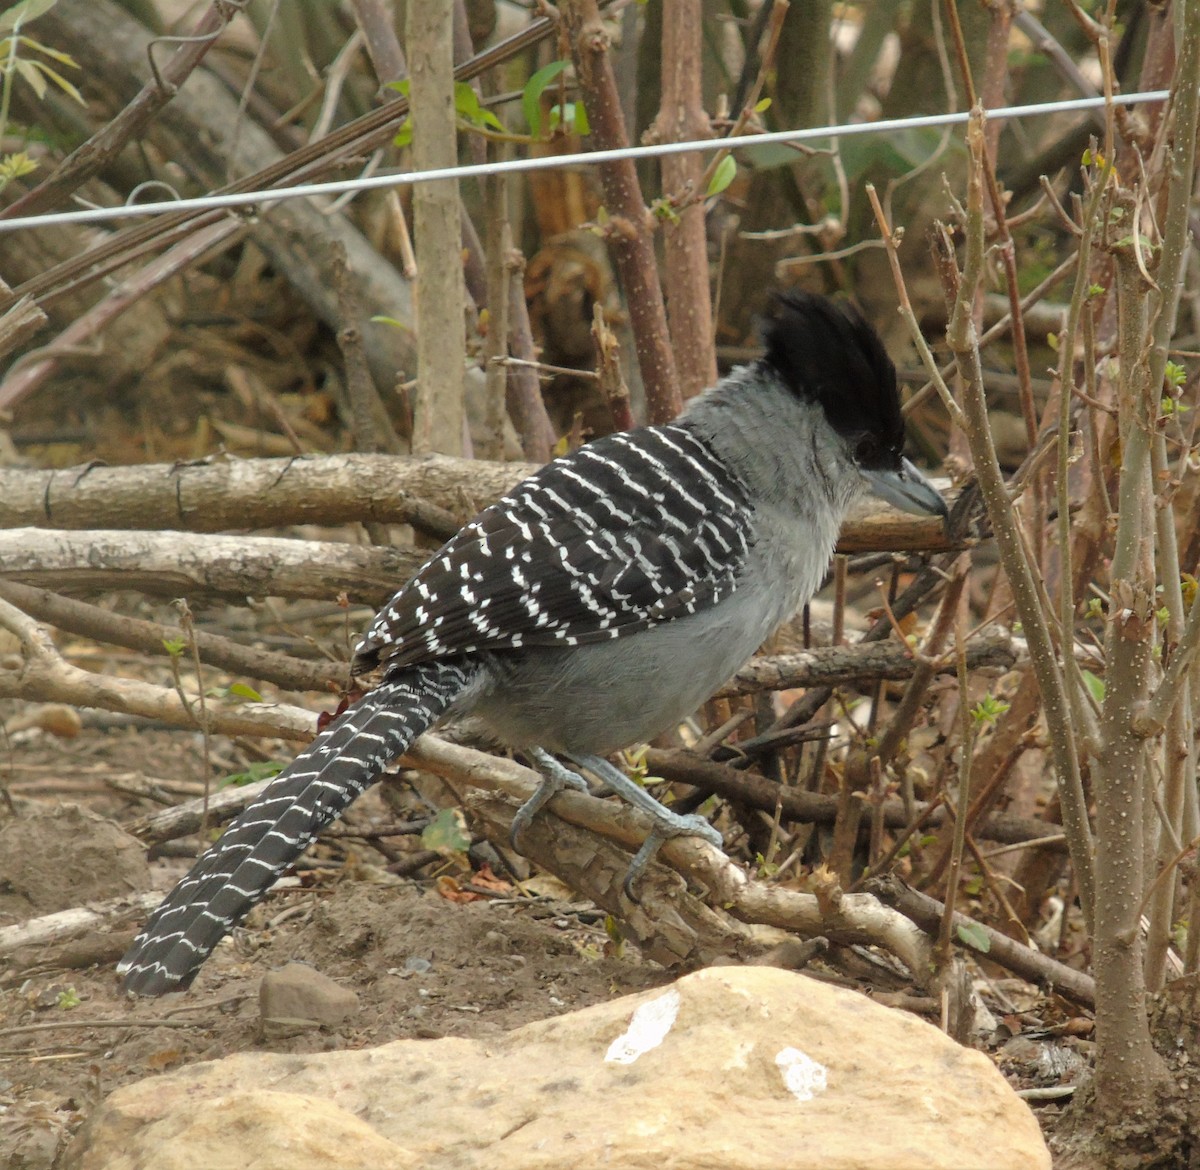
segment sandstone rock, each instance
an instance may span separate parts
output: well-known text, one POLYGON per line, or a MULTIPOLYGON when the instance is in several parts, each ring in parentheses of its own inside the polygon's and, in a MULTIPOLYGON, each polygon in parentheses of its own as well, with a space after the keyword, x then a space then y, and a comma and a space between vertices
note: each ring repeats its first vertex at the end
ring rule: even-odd
POLYGON ((357 994, 304 963, 290 962, 282 968, 268 972, 260 984, 260 1022, 265 1035, 272 1036, 291 1034, 312 1026, 336 1026, 358 1010, 359 1003, 357 994))
POLYGON ((374 1049, 303 1057, 245 1053, 176 1071, 116 1091, 101 1107, 72 1149, 67 1164, 75 1170, 223 1170, 225 1166, 263 1170, 340 1170, 420 1166, 428 1170, 504 1165, 507 1170, 558 1170, 565 1165, 645 1170, 755 1170, 772 1165, 795 1170, 983 1170, 1048 1170, 1051 1163, 1035 1120, 984 1055, 960 1047, 920 1020, 794 973, 768 968, 723 968, 688 975, 671 986, 525 1026, 487 1044, 468 1040, 400 1041, 374 1049))

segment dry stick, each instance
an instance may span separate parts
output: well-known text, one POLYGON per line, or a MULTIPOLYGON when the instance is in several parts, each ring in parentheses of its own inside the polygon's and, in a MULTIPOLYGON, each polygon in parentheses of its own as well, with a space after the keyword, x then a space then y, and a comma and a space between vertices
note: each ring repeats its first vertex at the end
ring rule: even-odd
MULTIPOLYGON (((195 672, 199 713, 196 719, 202 735, 203 805, 200 833, 203 838, 207 833, 212 779, 211 754, 211 731, 206 690, 196 638, 196 634, 192 612, 185 598, 176 599, 175 606, 180 615, 180 624, 190 651, 195 672)), ((177 655, 171 655, 171 659, 176 685, 182 700, 187 703, 177 667, 177 655)))
MULTIPOLYGON (((0 317, 0 358, 4 357, 13 350, 22 345, 44 327, 49 321, 47 314, 37 306, 31 297, 26 296, 12 304, 0 317)), ((9 294, 13 290, 0 279, 0 294, 9 294)))
MULTIPOLYGON (((1102 164, 1089 197, 1081 229, 1078 253, 1079 260, 1063 336, 1060 340, 1060 396, 1058 422, 1057 479, 1057 524, 1060 561, 1059 578, 1059 622, 1064 649, 1074 639, 1075 606, 1069 475, 1071 454, 1070 431, 1072 399, 1075 390, 1074 361, 1080 318, 1090 279, 1090 261, 1092 234, 1103 193, 1112 174, 1111 157, 1102 164)), ((1093 741, 1096 734, 1095 719, 1087 702, 1084 680, 1073 655, 1064 652, 1065 673, 1064 685, 1076 727, 1093 741)))
POLYGON ((537 357, 524 292, 525 257, 515 246, 510 248, 506 260, 509 275, 508 286, 509 348, 513 357, 521 363, 508 365, 506 399, 509 416, 520 437, 523 453, 526 459, 539 464, 548 462, 552 455, 557 436, 547 413, 536 371, 531 365, 537 357))
POLYGON ((615 430, 622 431, 632 429, 635 425, 630 403, 630 394, 623 375, 620 359, 620 345, 616 334, 607 326, 603 305, 598 301, 594 306, 591 332, 597 355, 598 385, 608 405, 615 430))
MULTIPOLYGON (((684 783, 734 802, 773 813, 777 803, 782 805, 783 819, 818 824, 833 824, 837 814, 839 797, 780 785, 772 780, 705 759, 683 750, 649 749, 644 757, 651 775, 671 783, 684 783)), ((1013 845, 1044 844, 1063 853, 1063 846, 1050 843, 1059 837, 1058 828, 1036 819, 999 814, 986 818, 976 829, 980 837, 1013 845)), ((926 825, 936 826, 946 823, 946 812, 938 800, 927 806, 915 803, 916 821, 910 821, 908 810, 900 799, 893 799, 882 802, 881 817, 885 828, 900 829, 907 835, 926 825)))
MULTIPOLYGON (((425 555, 409 549, 253 536, 197 535, 180 532, 66 531, 25 528, 0 530, 0 578, 16 580, 25 584, 67 590, 137 589, 154 595, 174 597, 183 592, 208 596, 318 598, 333 601, 344 591, 355 604, 379 606, 419 569, 425 555)), ((992 663, 1016 661, 1020 644, 1007 641, 991 646, 992 663)), ((898 677, 909 678, 909 671, 901 666, 898 677)))
MULTIPOLYGON (((709 278, 703 180, 705 166, 700 153, 670 155, 661 160, 662 186, 667 198, 679 208, 675 219, 663 225, 664 277, 671 337, 677 357, 681 396, 686 400, 716 382, 717 372, 709 278)), ((702 98, 702 0, 676 0, 662 9, 662 100, 652 132, 656 141, 691 141, 711 137, 712 131, 702 98)))
POLYGON ((957 672, 959 711, 962 738, 957 799, 954 810, 954 831, 946 884, 946 897, 936 950, 942 967, 948 966, 951 956, 954 913, 965 841, 976 725, 969 706, 969 684, 965 651, 965 619, 960 605, 955 610, 955 644, 957 672))
MULTIPOLYGON (((629 158, 602 163, 599 167, 608 217, 606 236, 626 297, 646 397, 648 421, 653 424, 670 422, 681 410, 680 390, 647 214, 634 162, 629 158)), ((568 35, 578 81, 591 129, 589 144, 595 150, 626 149, 628 142, 616 81, 608 51, 609 36, 601 21, 596 0, 563 0, 558 6, 568 35)))
MULTIPOLYGON (((1169 713, 1162 741, 1166 758, 1163 784, 1164 830, 1160 834, 1157 854, 1164 869, 1172 869, 1178 859, 1171 860, 1172 838, 1188 834, 1187 809, 1189 797, 1195 798, 1196 750, 1190 677, 1181 689, 1180 700, 1169 713)), ((1183 633, 1186 617, 1181 584, 1182 576, 1177 539, 1176 516, 1170 490, 1164 490, 1155 507, 1157 579, 1161 584, 1168 615, 1164 637, 1167 646, 1177 645, 1183 633)), ((1164 983, 1173 927, 1185 908, 1177 906, 1177 883, 1161 882, 1161 875, 1151 886, 1154 896, 1149 916, 1145 962, 1147 985, 1150 991, 1160 990, 1164 983)), ((1152 453, 1152 472, 1155 483, 1170 483, 1165 435, 1160 431, 1155 437, 1152 453)))
MULTIPOLYGON (((1064 829, 1069 839, 1087 922, 1090 928, 1094 875, 1091 838, 1075 738, 1048 622, 1041 607, 1032 569, 1027 560, 989 430, 981 367, 967 300, 981 274, 983 258, 982 219, 982 185, 978 165, 973 161, 969 186, 968 259, 961 295, 955 305, 947 335, 964 379, 964 408, 960 408, 946 388, 913 313, 900 269, 892 233, 871 187, 867 187, 888 252, 904 316, 916 346, 954 422, 966 432, 987 512, 1029 645, 1031 659, 1043 699, 1062 797, 1064 829)), ((968 132, 968 143, 982 142, 982 111, 976 111, 968 132)))
POLYGON ((212 253, 228 248, 239 241, 246 231, 245 223, 236 217, 221 216, 218 221, 200 229, 125 279, 93 307, 75 318, 49 345, 24 354, 10 368, 0 387, 0 410, 8 410, 35 392, 59 371, 65 357, 78 347, 93 341, 111 322, 165 282, 212 253))
MULTIPOLYGON (((348 262, 344 245, 334 241, 333 274, 340 326, 337 332, 337 342, 343 358, 346 380, 346 392, 350 407, 349 415, 356 448, 361 452, 398 455, 404 453, 404 448, 392 425, 391 420, 376 388, 362 344, 362 327, 363 315, 354 282, 349 279, 348 262)), ((373 543, 387 543, 387 532, 371 532, 373 543)))
POLYGON ((878 742, 877 755, 883 765, 889 764, 895 756, 916 720, 929 685, 942 666, 939 660, 943 645, 950 631, 966 580, 960 557, 951 571, 951 578, 920 651, 915 657, 915 665, 912 677, 886 729, 878 742))
POLYGON ((153 57, 155 41, 149 49, 154 76, 125 108, 58 165, 51 175, 0 212, 0 218, 22 217, 50 210, 60 205, 86 180, 116 158, 125 145, 136 138, 157 111, 166 105, 213 46, 226 26, 246 5, 235 0, 215 0, 188 36, 161 40, 177 40, 177 50, 164 65, 159 66, 153 57))
MULTIPOLYGON (((357 454, 233 460, 214 456, 197 462, 109 467, 94 465, 64 469, 35 470, 0 467, 0 531, 25 526, 71 529, 169 529, 188 533, 309 524, 330 526, 365 520, 409 524, 443 541, 456 533, 461 525, 538 469, 536 464, 429 457, 397 458, 357 454)), ((908 516, 867 495, 855 504, 839 538, 839 551, 945 551, 961 547, 967 536, 948 537, 940 518, 908 516)))
POLYGON ((111 1020, 78 1018, 73 1020, 26 1024, 0 1029, 0 1038, 24 1033, 74 1029, 79 1030, 113 1028, 134 1029, 140 1027, 164 1027, 168 1028, 207 1027, 211 1026, 207 1020, 191 1020, 157 1019, 135 1020, 127 1019, 111 1020))
MULTIPOLYGON (((483 256, 475 229, 465 205, 460 205, 468 290, 480 306, 485 300, 490 312, 492 329, 499 329, 514 352, 524 357, 533 357, 533 342, 520 277, 524 261, 512 252, 512 243, 500 244, 509 278, 501 286, 492 274, 494 244, 489 237, 488 254, 483 256), (483 271, 488 287, 480 291, 472 274, 483 271), (503 294, 503 304, 496 299, 503 294)), ((525 458, 537 464, 549 461, 555 438, 536 377, 526 370, 507 370, 507 412, 519 435, 525 458)), ((408 69, 394 26, 391 5, 375 0, 354 0, 356 18, 364 34, 377 78, 383 83, 403 79, 408 69)), ((455 67, 456 79, 475 79, 483 70, 476 67, 474 58, 455 67)), ((410 248, 404 274, 411 280, 416 278, 416 264, 410 248)), ((455 5, 455 45, 458 50, 461 3, 455 5)), ((494 181, 502 199, 507 190, 507 179, 497 176, 494 181)), ((404 212, 394 190, 388 193, 402 221, 404 212)), ((489 200, 489 233, 499 212, 489 200)), ((407 101, 388 89, 388 102, 407 101)), ((402 243, 408 244, 408 231, 401 230, 402 243)), ((492 366, 486 365, 487 377, 492 378, 492 366)), ((506 237, 511 237, 511 228, 505 227, 506 237)), ((498 342, 498 352, 503 350, 503 341, 498 342)), ((489 403, 494 391, 489 390, 489 403)))
POLYGON ((0 530, 0 575, 28 584, 70 589, 137 589, 174 598, 182 593, 212 595, 301 597, 333 600, 344 591, 357 603, 380 605, 395 592, 397 582, 409 580, 424 558, 413 550, 252 536, 195 535, 178 532, 66 532, 37 529, 0 530))
MULTIPOLYGON (((102 675, 77 668, 61 658, 46 630, 6 601, 0 600, 0 627, 16 634, 21 644, 22 662, 16 669, 0 669, 0 696, 33 701, 62 702, 78 707, 94 707, 162 720, 177 726, 194 727, 196 722, 190 709, 173 689, 166 689, 132 679, 102 675)), ((211 710, 211 731, 227 735, 280 735, 302 740, 311 737, 314 717, 309 711, 283 705, 249 704, 236 703, 211 710)))
MULTIPOLYGON (((1005 203, 996 176, 992 159, 997 153, 1001 124, 985 125, 985 139, 981 149, 981 159, 991 208, 999 238, 999 251, 1005 274, 1011 324, 1014 362, 1018 379, 1019 397, 1028 442, 1032 447, 1037 441, 1038 428, 1015 261, 1015 248, 1006 219, 1005 203)), ((960 68, 963 75, 970 105, 982 104, 984 108, 1002 104, 1004 79, 1008 59, 1006 49, 1012 17, 1012 5, 1006 1, 990 5, 991 19, 987 43, 985 75, 981 97, 977 99, 955 0, 948 0, 947 7, 953 11, 950 27, 960 68)))
MULTIPOLYGON (((956 927, 968 927, 972 934, 979 933, 986 935, 989 944, 985 957, 1032 982, 1051 985, 1057 993, 1085 1007, 1092 1008, 1095 1002, 1095 982, 1091 977, 1007 936, 1002 932, 957 912, 952 923, 956 927)), ((932 935, 940 931, 944 907, 940 902, 906 886, 895 877, 881 877, 869 883, 869 890, 883 901, 899 910, 932 935)))
MULTIPOLYGON (((40 300, 52 292, 55 297, 88 285, 145 252, 169 244, 214 221, 225 218, 225 212, 184 212, 154 218, 149 222, 116 234, 80 255, 52 267, 22 285, 9 296, 0 296, 0 311, 6 310, 17 297, 30 294, 40 300)), ((318 178, 354 159, 389 144, 409 108, 405 98, 372 111, 293 152, 254 173, 214 191, 218 194, 255 190, 318 178)), ((481 53, 454 71, 457 80, 469 80, 552 34, 556 25, 545 17, 481 53)), ((0 210, 0 219, 17 215, 18 203, 0 210)), ((94 169, 89 161, 88 168, 74 178, 81 183, 94 169)))
MULTIPOLYGON (((464 450, 465 290, 460 254, 462 231, 459 190, 455 179, 416 184, 412 193, 414 230, 418 269, 414 300, 417 323, 417 387, 412 444, 414 453, 470 454, 464 450)), ((410 98, 415 126, 412 145, 413 167, 416 171, 454 168, 457 157, 452 49, 453 7, 440 0, 408 0, 406 11, 406 47, 410 65, 410 98)))
MULTIPOLYGON (((512 232, 509 220, 508 176, 495 175, 485 180, 486 200, 485 238, 488 297, 488 321, 484 347, 485 395, 484 446, 477 445, 476 454, 486 458, 502 458, 504 453, 503 425, 506 391, 509 374, 504 363, 508 355, 509 319, 509 286, 512 276, 507 260, 512 247, 512 232)), ((502 162, 507 155, 507 145, 498 143, 495 148, 498 160, 502 162)))

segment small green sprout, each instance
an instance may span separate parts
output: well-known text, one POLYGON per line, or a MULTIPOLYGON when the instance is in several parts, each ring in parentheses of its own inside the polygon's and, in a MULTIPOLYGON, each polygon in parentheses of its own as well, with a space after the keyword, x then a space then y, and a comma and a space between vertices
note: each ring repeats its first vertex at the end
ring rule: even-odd
POLYGON ((1010 709, 1011 704, 988 693, 971 711, 971 716, 976 724, 982 726, 994 723, 999 717, 1010 709))
POLYGON ((62 1010, 71 1010, 78 1006, 83 1002, 75 987, 71 986, 58 992, 56 1003, 57 1007, 62 1010))

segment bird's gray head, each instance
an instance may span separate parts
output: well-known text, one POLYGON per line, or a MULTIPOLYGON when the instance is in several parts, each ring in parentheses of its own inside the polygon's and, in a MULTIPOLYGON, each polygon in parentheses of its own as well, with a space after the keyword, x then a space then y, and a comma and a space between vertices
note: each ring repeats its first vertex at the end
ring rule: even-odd
POLYGON ((766 352, 759 361, 802 401, 819 405, 831 429, 844 441, 846 453, 872 492, 909 513, 947 515, 944 499, 915 466, 903 457, 904 429, 895 368, 876 332, 851 305, 835 303, 823 297, 798 290, 776 294, 761 329, 766 352))

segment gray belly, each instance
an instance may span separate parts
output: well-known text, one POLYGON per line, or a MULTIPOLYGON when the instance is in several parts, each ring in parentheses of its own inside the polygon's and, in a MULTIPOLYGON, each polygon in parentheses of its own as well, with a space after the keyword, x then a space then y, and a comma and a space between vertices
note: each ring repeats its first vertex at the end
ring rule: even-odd
POLYGON ((794 609, 795 599, 787 597, 755 598, 750 590, 740 590, 714 609, 609 642, 568 648, 531 648, 490 657, 488 676, 473 693, 464 713, 477 717, 507 744, 518 747, 536 744, 554 752, 608 754, 634 743, 648 740, 690 715, 750 657, 776 625, 794 609))

